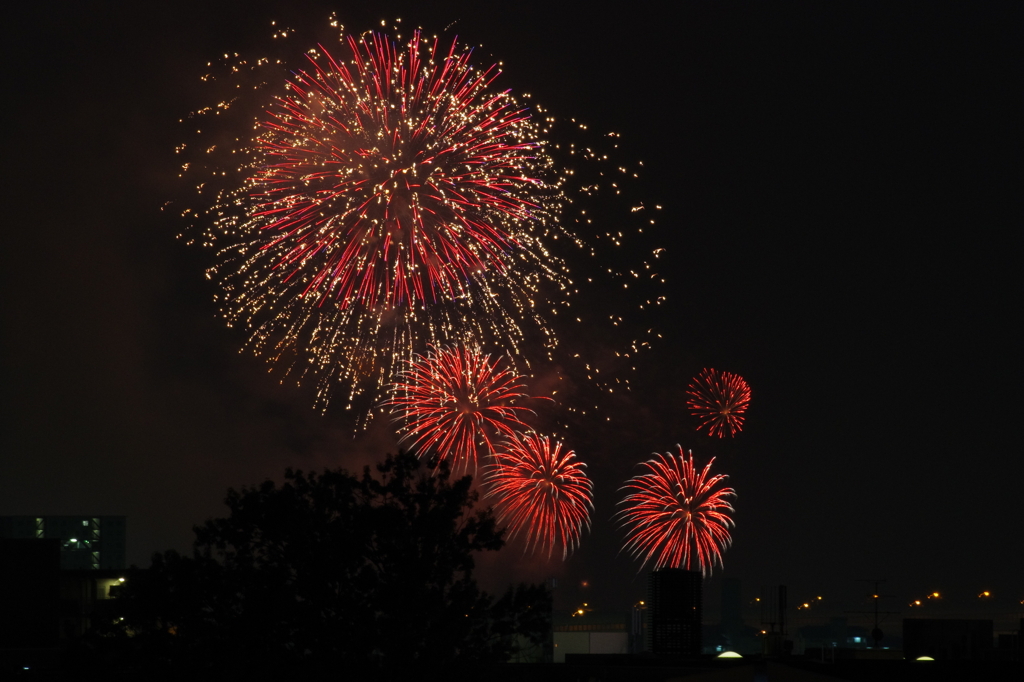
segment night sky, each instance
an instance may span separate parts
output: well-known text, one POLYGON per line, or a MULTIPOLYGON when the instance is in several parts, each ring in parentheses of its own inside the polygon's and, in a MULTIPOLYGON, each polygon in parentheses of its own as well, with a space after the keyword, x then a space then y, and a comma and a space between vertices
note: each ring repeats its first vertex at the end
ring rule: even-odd
MULTIPOLYGON (((359 469, 398 447, 385 422, 353 436, 352 413, 313 410, 313 386, 279 382, 262 359, 238 352, 246 336, 223 325, 204 274, 214 254, 175 238, 186 226, 164 203, 185 195, 173 150, 186 136, 178 120, 205 103, 199 83, 206 62, 233 51, 256 55, 270 43, 271 20, 296 28, 295 54, 313 45, 331 10, 354 32, 379 26, 381 18, 456 35, 505 65, 500 83, 593 130, 619 132, 621 161, 645 164, 635 195, 663 207, 654 230, 621 258, 642 260, 651 246, 664 247, 665 303, 654 316, 623 305, 624 327, 652 327, 662 338, 638 361, 633 392, 600 403, 595 425, 578 419, 566 443, 587 463, 597 491, 592 532, 566 564, 525 556, 515 543, 479 564, 486 584, 558 577, 557 605, 621 609, 644 597, 645 583, 612 520, 621 485, 650 454, 682 446, 715 463, 737 491, 734 543, 708 586, 712 610, 721 576, 740 578, 749 600, 761 585, 787 584, 794 601, 824 594, 821 618, 866 606, 867 578, 883 578, 884 607, 913 616, 906 603, 937 589, 949 598, 930 612, 1016 619, 1024 609, 1024 518, 1022 502, 1020 284, 1024 63, 1024 7, 1019 3, 902 4, 684 2, 664 14, 647 9, 569 12, 551 3, 337 3, 172 3, 52 3, 6 16, 3 329, 3 446, 0 455, 0 514, 126 515, 129 562, 147 566, 153 551, 189 548, 192 525, 222 512, 226 489, 280 477, 286 467, 359 469), (705 365, 740 373, 752 384, 753 399, 744 433, 725 443, 699 436, 684 409, 686 381, 705 365), (983 589, 996 595, 985 605, 975 597, 983 589)), ((592 317, 619 303, 584 289, 573 305, 592 317)), ((601 354, 600 330, 592 330, 586 351, 601 354)))

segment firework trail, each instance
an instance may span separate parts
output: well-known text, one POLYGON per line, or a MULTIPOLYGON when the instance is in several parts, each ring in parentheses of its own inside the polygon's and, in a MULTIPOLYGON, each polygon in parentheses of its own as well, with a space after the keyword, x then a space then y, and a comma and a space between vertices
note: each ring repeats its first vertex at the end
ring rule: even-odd
POLYGON ((733 436, 742 430, 744 415, 749 405, 751 394, 750 387, 742 377, 736 374, 718 371, 712 368, 706 368, 689 383, 687 405, 691 413, 700 420, 697 431, 707 429, 709 436, 725 437, 727 431, 729 436, 733 436))
POLYGON ((682 568, 710 573, 715 563, 722 565, 721 552, 732 543, 729 528, 734 525, 729 515, 734 509, 726 499, 737 495, 732 488, 717 487, 728 478, 723 475, 708 476, 713 459, 699 473, 691 452, 688 457, 680 447, 678 457, 666 452, 642 464, 648 471, 631 479, 622 489, 632 491, 620 503, 623 507, 616 516, 627 530, 627 539, 624 548, 636 558, 643 558, 643 565, 654 558, 655 568, 682 568))
POLYGON ((240 142, 242 185, 220 193, 207 242, 225 244, 210 275, 221 281, 227 323, 252 328, 251 347, 301 374, 317 375, 323 403, 336 381, 349 386, 349 401, 370 387, 373 392, 389 381, 396 364, 430 341, 497 342, 519 355, 519 345, 537 329, 543 346, 556 343, 537 304, 555 299, 571 284, 563 263, 547 251, 546 239, 569 235, 557 225, 564 201, 561 182, 541 139, 542 128, 509 92, 493 89, 497 66, 479 70, 470 63, 471 49, 422 37, 417 30, 403 45, 380 32, 346 37, 334 55, 322 47, 310 51, 305 69, 294 71, 284 93, 263 109, 255 139, 240 142))
POLYGON ((511 538, 523 531, 527 549, 546 548, 550 559, 556 544, 563 546, 563 561, 572 549, 578 546, 583 526, 589 527, 589 515, 592 508, 592 484, 585 474, 585 464, 577 460, 573 451, 562 452, 562 442, 530 432, 509 438, 495 454, 495 463, 489 468, 485 478, 489 498, 494 498, 499 523, 508 525, 511 538))
POLYGON ((531 411, 513 402, 527 398, 521 376, 504 366, 502 360, 485 355, 479 351, 460 346, 456 347, 436 347, 406 363, 393 387, 392 396, 386 403, 404 425, 402 439, 421 455, 428 454, 449 462, 454 472, 476 471, 480 447, 484 456, 495 452, 495 439, 514 437, 515 429, 528 427, 520 418, 531 411))

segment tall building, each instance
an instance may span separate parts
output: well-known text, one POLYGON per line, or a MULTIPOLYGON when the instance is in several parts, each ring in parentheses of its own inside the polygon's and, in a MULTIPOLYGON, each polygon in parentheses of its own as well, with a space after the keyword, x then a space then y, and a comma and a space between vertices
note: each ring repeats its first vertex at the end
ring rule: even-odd
POLYGON ((646 601, 638 601, 633 607, 631 611, 630 624, 630 636, 629 641, 630 653, 642 653, 648 650, 649 642, 648 631, 649 627, 646 601))
POLYGON ((702 620, 702 572, 664 568, 651 572, 649 579, 649 591, 647 607, 649 622, 648 635, 650 639, 650 651, 655 654, 682 655, 700 655, 702 650, 701 626, 702 620))
POLYGON ((126 516, 8 516, 0 518, 0 539, 54 539, 59 541, 60 553, 60 570, 71 570, 124 569, 126 559, 126 516))
POLYGON ((0 650, 14 648, 51 647, 56 645, 59 637, 60 590, 59 543, 55 540, 10 539, 0 538, 0 579, 5 588, 0 599, 0 650))

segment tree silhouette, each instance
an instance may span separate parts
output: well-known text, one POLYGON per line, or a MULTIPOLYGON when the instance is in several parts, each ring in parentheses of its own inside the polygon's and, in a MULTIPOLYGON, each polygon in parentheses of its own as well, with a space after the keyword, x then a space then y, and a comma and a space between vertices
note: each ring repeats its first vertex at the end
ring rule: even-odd
POLYGON ((217 669, 263 673, 297 666, 311 669, 435 667, 507 661, 518 641, 543 642, 549 629, 550 599, 545 587, 520 585, 497 600, 479 589, 473 577, 475 551, 498 550, 505 544, 490 511, 472 511, 477 498, 469 476, 452 481, 443 461, 430 473, 412 454, 398 454, 356 477, 341 469, 318 473, 287 470, 282 486, 269 481, 255 487, 229 491, 226 500, 230 514, 198 526, 192 558, 169 552, 155 555, 152 567, 130 577, 118 599, 118 614, 108 631, 141 661, 175 669, 217 669))

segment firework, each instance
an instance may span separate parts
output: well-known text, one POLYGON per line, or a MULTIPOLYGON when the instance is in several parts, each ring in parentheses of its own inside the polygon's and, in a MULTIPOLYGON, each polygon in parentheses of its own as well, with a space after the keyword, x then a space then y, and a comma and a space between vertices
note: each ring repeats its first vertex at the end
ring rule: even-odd
POLYGON ((541 140, 542 128, 510 93, 493 89, 498 67, 479 69, 470 63, 471 49, 426 39, 417 31, 403 45, 379 32, 346 37, 333 55, 324 48, 309 51, 307 68, 293 72, 284 93, 263 109, 254 140, 240 142, 242 186, 221 194, 208 240, 225 244, 210 275, 222 280, 227 322, 252 327, 251 347, 301 372, 319 376, 322 400, 336 380, 350 385, 350 399, 368 386, 388 382, 396 363, 431 341, 458 340, 477 343, 495 339, 515 353, 527 334, 522 324, 538 329, 546 346, 555 342, 535 304, 541 291, 567 290, 568 278, 563 264, 546 250, 545 239, 559 236, 558 218, 563 202, 561 183, 541 140))
POLYGON ((388 405, 404 425, 402 441, 411 443, 413 448, 422 455, 428 453, 449 462, 457 473, 476 469, 479 449, 486 455, 494 452, 495 438, 513 436, 515 427, 526 428, 520 417, 531 411, 513 402, 527 398, 521 377, 506 367, 502 361, 465 347, 432 348, 424 355, 419 355, 407 363, 395 384, 388 405))
POLYGON ((729 528, 734 525, 728 513, 735 510, 725 498, 736 496, 732 488, 717 487, 728 478, 723 475, 708 476, 713 459, 699 473, 691 452, 688 457, 680 447, 678 457, 666 452, 642 464, 648 471, 631 479, 622 489, 631 491, 620 504, 625 506, 616 514, 628 533, 625 549, 638 558, 643 557, 643 566, 653 559, 656 568, 682 568, 709 573, 715 563, 722 565, 721 552, 732 543, 729 528))
POLYGON ((687 403, 691 413, 700 421, 697 431, 706 429, 711 436, 725 437, 726 433, 731 436, 742 430, 743 416, 749 405, 751 394, 750 387, 742 377, 736 374, 718 371, 712 368, 706 368, 689 383, 687 393, 689 397, 687 403))
POLYGON ((489 469, 485 480, 488 486, 488 496, 494 498, 499 522, 508 526, 511 537, 522 531, 525 535, 527 549, 546 548, 550 558, 557 543, 562 546, 564 560, 570 550, 578 545, 583 527, 589 528, 589 513, 592 508, 592 484, 585 474, 585 464, 577 460, 573 451, 562 452, 562 442, 531 432, 509 438, 495 454, 495 462, 489 469))

